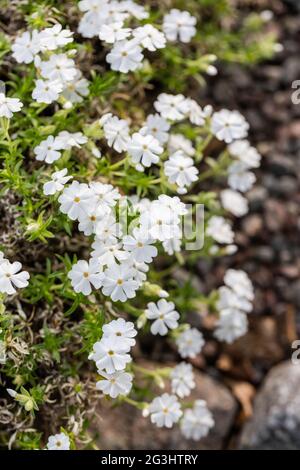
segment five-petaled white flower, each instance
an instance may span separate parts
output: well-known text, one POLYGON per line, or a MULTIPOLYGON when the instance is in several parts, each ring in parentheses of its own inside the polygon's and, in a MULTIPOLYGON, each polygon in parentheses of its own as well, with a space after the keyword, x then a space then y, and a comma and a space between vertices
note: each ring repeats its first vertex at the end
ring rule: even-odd
POLYGON ((58 200, 60 204, 60 209, 62 213, 67 214, 70 219, 73 220, 79 219, 82 215, 83 218, 91 205, 92 198, 92 194, 90 189, 88 185, 84 183, 80 183, 77 181, 73 181, 71 185, 65 188, 58 200))
POLYGON ((119 396, 124 396, 128 395, 132 387, 132 380, 133 378, 131 374, 122 371, 111 374, 107 374, 102 371, 100 373, 103 378, 96 383, 96 388, 101 391, 106 395, 108 395, 112 398, 115 398, 119 396))
POLYGON ((169 137, 168 131, 170 130, 170 124, 163 118, 158 114, 153 114, 155 115, 149 114, 151 115, 148 115, 147 119, 143 127, 140 132, 145 134, 149 134, 156 138, 161 144, 163 144, 167 142, 169 137))
POLYGON ((184 358, 188 358, 186 357, 192 358, 196 357, 196 355, 200 353, 202 348, 204 345, 204 341, 202 333, 195 328, 189 328, 181 333, 176 339, 176 343, 178 348, 179 354, 184 358))
POLYGON ((111 65, 111 69, 115 71, 119 71, 125 73, 136 70, 141 67, 141 64, 144 56, 143 56, 141 47, 137 44, 135 40, 131 40, 129 41, 126 40, 115 43, 110 53, 106 57, 106 61, 111 65))
POLYGON ((64 433, 60 433, 53 435, 49 436, 47 444, 47 450, 69 450, 70 448, 70 440, 68 436, 64 433))
POLYGON ((145 25, 137 28, 133 30, 133 36, 137 42, 141 45, 146 49, 150 51, 154 51, 158 49, 164 48, 166 45, 166 39, 164 34, 150 24, 145 25))
POLYGON ((158 97, 154 104, 154 108, 158 111, 163 118, 168 119, 172 121, 179 121, 184 119, 187 117, 189 110, 189 105, 187 100, 182 94, 174 95, 169 94, 165 93, 161 93, 158 97))
POLYGON ((13 115, 16 112, 20 111, 23 106, 23 103, 17 98, 12 98, 6 97, 4 93, 0 93, 0 117, 4 117, 10 119, 13 115))
POLYGON ((33 99, 40 103, 50 104, 58 99, 60 94, 63 90, 63 85, 61 81, 56 79, 57 80, 47 80, 39 79, 35 81, 35 87, 33 90, 32 95, 33 99))
POLYGON ((175 367, 172 371, 170 375, 171 381, 172 392, 177 395, 181 398, 183 398, 190 395, 191 391, 195 386, 194 375, 192 365, 184 362, 182 362, 175 367))
POLYGON ((147 408, 150 414, 150 418, 152 423, 156 424, 157 427, 163 427, 172 428, 174 424, 178 422, 182 415, 181 407, 176 396, 166 393, 154 399, 147 408))
POLYGON ((178 312, 175 310, 175 306, 173 302, 169 302, 164 299, 160 299, 156 304, 153 302, 148 303, 147 308, 145 311, 146 318, 151 320, 155 320, 152 324, 150 329, 153 335, 157 335, 158 334, 163 336, 167 334, 170 329, 174 329, 178 327, 178 320, 180 316, 178 312))
POLYGON ((168 160, 164 164, 164 171, 170 183, 175 184, 179 187, 178 193, 179 192, 181 193, 186 192, 186 187, 189 187, 193 182, 197 181, 199 172, 197 168, 194 166, 194 162, 192 158, 187 156, 180 150, 179 150, 170 156, 168 160))
POLYGON ((112 374, 118 371, 124 370, 127 364, 132 360, 130 355, 128 353, 128 348, 121 343, 114 337, 103 337, 100 341, 96 342, 93 347, 93 352, 89 355, 89 359, 94 360, 99 371, 103 370, 108 374, 112 374))
POLYGON ((140 132, 138 133, 134 133, 130 141, 129 141, 127 149, 130 156, 138 171, 143 171, 143 167, 150 167, 154 163, 158 163, 159 159, 159 155, 164 151, 160 144, 158 140, 151 135, 144 135, 140 132))
POLYGON ((29 273, 26 271, 21 271, 23 265, 19 262, 15 262, 11 263, 6 259, 2 258, 0 262, 0 293, 6 293, 10 295, 16 293, 16 288, 24 288, 28 286, 28 281, 30 277, 29 273))
POLYGON ((53 54, 48 61, 41 62, 40 67, 42 77, 46 79, 53 80, 58 80, 64 83, 72 80, 76 77, 77 73, 74 60, 69 58, 66 54, 53 54))
POLYGON ((119 118, 115 116, 105 115, 101 118, 103 125, 104 134, 107 141, 107 144, 119 153, 126 150, 128 145, 129 139, 129 127, 127 121, 122 119, 117 119, 119 118))
POLYGON ((214 420, 212 415, 210 411, 208 410, 206 402, 203 400, 196 400, 192 409, 188 409, 184 412, 183 417, 180 424, 181 431, 185 438, 189 439, 198 440, 207 435, 209 431, 214 425, 214 420))
POLYGON ((169 41, 175 41, 178 37, 181 42, 188 43, 191 39, 196 33, 196 28, 195 26, 197 21, 195 17, 191 15, 188 11, 181 11, 177 9, 173 9, 164 16, 163 25, 163 30, 166 36, 169 41))
POLYGON ((128 350, 135 345, 136 342, 134 338, 137 334, 137 330, 134 327, 134 323, 126 321, 122 318, 118 318, 117 320, 113 320, 109 323, 103 326, 103 337, 115 338, 117 342, 119 342, 124 348, 128 348, 128 350))
POLYGON ((153 246, 154 240, 150 238, 148 234, 144 233, 141 229, 135 228, 132 233, 132 235, 128 235, 123 238, 124 247, 125 251, 128 251, 134 259, 136 261, 139 263, 151 263, 154 257, 156 257, 158 252, 157 247, 153 246))
POLYGON ((135 297, 135 292, 139 286, 138 282, 134 278, 134 270, 129 267, 125 264, 118 265, 116 264, 111 266, 104 272, 103 285, 102 291, 105 296, 110 296, 113 301, 119 301, 124 302, 128 299, 135 297))
POLYGON ((45 162, 50 164, 58 160, 61 156, 61 152, 62 148, 61 144, 57 139, 52 136, 48 136, 47 139, 43 140, 39 145, 34 148, 34 152, 36 160, 41 161, 45 161, 45 162))
POLYGON ((243 116, 237 111, 231 111, 224 109, 220 111, 213 114, 211 122, 211 131, 219 140, 224 141, 229 144, 235 140, 242 139, 247 136, 249 127, 249 125, 243 116))
POLYGON ((117 41, 121 41, 129 37, 131 33, 131 28, 124 28, 123 26, 123 22, 114 22, 116 23, 107 24, 103 24, 100 29, 99 36, 100 40, 104 41, 107 43, 113 44, 117 42, 117 41))
POLYGON ((89 295, 92 291, 92 286, 99 290, 102 284, 103 273, 99 272, 99 268, 94 264, 88 262, 84 260, 80 260, 75 264, 73 265, 71 270, 68 274, 68 278, 70 279, 73 288, 76 293, 82 293, 85 295, 89 295))
POLYGON ((43 191, 45 195, 53 195, 57 192, 59 192, 63 190, 65 185, 69 180, 73 178, 72 176, 68 175, 68 171, 67 168, 62 169, 62 170, 55 172, 51 175, 51 180, 47 182, 43 185, 43 191))

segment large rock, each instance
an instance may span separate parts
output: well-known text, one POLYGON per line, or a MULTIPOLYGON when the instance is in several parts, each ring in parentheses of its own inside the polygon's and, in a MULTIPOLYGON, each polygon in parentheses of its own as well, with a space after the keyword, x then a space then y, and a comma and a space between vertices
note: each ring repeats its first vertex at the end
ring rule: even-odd
POLYGON ((294 365, 290 362, 284 362, 271 370, 267 376, 264 384, 261 390, 256 397, 253 416, 250 421, 246 424, 241 437, 240 446, 243 449, 266 449, 270 450, 283 449, 300 449, 300 396, 299 392, 300 386, 300 365, 294 365))
MULTIPOLYGON (((140 411, 131 406, 126 404, 113 408, 112 406, 103 404, 104 400, 101 401, 101 405, 98 411, 100 418, 96 420, 93 426, 92 432, 96 432, 100 435, 97 444, 100 449, 120 450, 131 449, 146 449, 150 450, 169 449, 176 449, 180 450, 189 449, 222 449, 232 426, 235 415, 237 411, 237 405, 235 400, 227 388, 223 385, 210 377, 198 371, 195 371, 196 379, 196 387, 187 401, 198 399, 202 399, 206 400, 215 420, 215 426, 211 431, 207 437, 198 442, 187 440, 183 438, 178 426, 174 426, 171 430, 167 429, 160 429, 151 423, 149 418, 144 418, 140 411)), ((148 363, 149 367, 162 366, 158 364, 148 363)))

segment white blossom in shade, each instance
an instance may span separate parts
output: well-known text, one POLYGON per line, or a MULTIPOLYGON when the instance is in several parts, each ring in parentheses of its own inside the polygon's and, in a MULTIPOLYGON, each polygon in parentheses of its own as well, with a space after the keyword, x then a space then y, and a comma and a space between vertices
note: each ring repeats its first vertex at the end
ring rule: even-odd
POLYGON ((137 290, 139 286, 138 282, 134 278, 134 270, 130 268, 124 264, 110 266, 104 273, 103 286, 102 291, 105 296, 110 296, 113 301, 119 301, 124 302, 129 298, 134 298, 137 290))
POLYGON ((82 293, 85 295, 89 295, 92 291, 92 286, 97 289, 101 288, 103 275, 99 272, 97 267, 88 262, 84 260, 80 260, 75 264, 73 265, 71 271, 68 273, 68 277, 71 281, 72 287, 76 293, 82 293))
POLYGON ((39 53, 41 49, 40 40, 40 33, 36 30, 31 31, 33 32, 26 31, 16 38, 16 39, 12 45, 12 49, 13 53, 12 55, 18 63, 23 63, 28 64, 34 61, 35 56, 39 53))
POLYGON ((108 213, 100 206, 96 204, 88 208, 85 213, 79 216, 79 222, 78 229, 83 232, 87 236, 89 236, 96 233, 97 227, 108 213))
POLYGON ((207 117, 206 113, 195 100, 191 99, 188 99, 189 111, 189 119, 191 123, 195 125, 200 126, 204 125, 207 117))
POLYGON ((219 140, 224 141, 229 144, 235 140, 242 139, 246 137, 249 129, 249 125, 243 116, 237 111, 231 111, 226 109, 222 109, 222 110, 213 114, 211 122, 211 131, 219 140))
POLYGON ((154 103, 154 107, 160 114, 163 118, 168 119, 172 121, 179 121, 185 119, 187 116, 189 111, 189 107, 187 99, 181 94, 174 95, 170 94, 162 93, 157 98, 157 99, 154 103))
POLYGON ((92 196, 91 191, 86 183, 80 183, 77 181, 73 181, 71 185, 65 188, 63 192, 60 196, 58 200, 60 204, 60 211, 65 214, 72 220, 78 219, 82 216, 84 216, 90 206, 95 203, 92 196))
POLYGON ((96 240, 92 246, 95 249, 92 253, 92 257, 98 261, 102 266, 108 266, 114 265, 117 261, 121 262, 128 258, 128 253, 122 249, 122 243, 107 243, 96 240))
POLYGON ((58 80, 45 80, 39 79, 35 81, 35 88, 33 89, 32 96, 33 99, 40 103, 50 104, 58 99, 60 94, 63 90, 63 84, 58 80))
POLYGON ((0 293, 6 293, 9 295, 16 294, 16 288, 24 288, 28 286, 28 281, 30 277, 29 273, 26 271, 21 271, 23 265, 19 262, 15 262, 11 263, 8 260, 2 259, 2 262, 0 264, 0 293))
POLYGON ((117 320, 113 320, 109 323, 105 324, 103 327, 103 337, 107 337, 114 338, 122 344, 122 346, 127 347, 128 351, 134 346, 136 342, 134 338, 137 334, 137 330, 134 327, 134 323, 126 321, 122 318, 118 318, 117 320))
POLYGON ((238 295, 230 288, 226 286, 223 286, 218 289, 219 299, 216 305, 219 311, 232 308, 240 310, 249 313, 252 311, 253 307, 252 303, 245 297, 242 297, 238 295))
POLYGON ((83 77, 81 71, 77 70, 75 76, 73 80, 66 83, 61 95, 66 101, 64 107, 67 108, 71 105, 82 102, 84 97, 88 96, 89 92, 89 81, 83 77))
POLYGON ((160 428, 163 427, 172 428, 174 424, 178 422, 182 415, 180 404, 176 396, 165 393, 158 397, 154 398, 152 402, 149 404, 148 409, 150 416, 151 422, 160 428))
POLYGON ((62 169, 62 170, 55 172, 51 175, 51 180, 47 182, 43 185, 43 193, 46 195, 53 195, 57 192, 59 192, 63 190, 65 185, 69 180, 73 178, 72 176, 68 175, 68 171, 67 168, 62 169))
POLYGON ((173 238, 163 241, 162 246, 163 244, 163 248, 167 254, 171 256, 172 255, 176 252, 180 252, 181 251, 182 239, 179 237, 173 237, 173 238))
POLYGON ((115 23, 107 24, 103 24, 100 29, 99 36, 100 40, 104 41, 107 43, 113 44, 118 41, 121 41, 127 38, 131 35, 131 28, 124 28, 123 26, 123 22, 117 22, 115 23))
POLYGON ((228 308, 220 311, 220 315, 219 319, 216 324, 216 329, 214 333, 214 336, 221 341, 224 341, 228 343, 232 343, 238 338, 242 336, 247 332, 248 328, 248 324, 247 315, 243 312, 237 309, 233 308, 228 308))
POLYGON ((217 242, 223 244, 232 244, 234 240, 234 233, 231 228, 228 222, 223 217, 219 216, 214 216, 209 219, 206 231, 206 235, 211 237, 217 242))
POLYGON ((129 127, 127 121, 122 119, 118 119, 115 115, 106 119, 103 124, 104 134, 107 141, 108 146, 113 148, 119 153, 126 150, 128 145, 129 139, 129 127))
POLYGON ((221 192, 221 202, 223 207, 228 211, 237 217, 241 217, 248 213, 249 209, 248 203, 247 199, 237 192, 230 189, 226 189, 221 192))
POLYGON ((61 433, 49 436, 47 444, 47 450, 70 450, 70 440, 68 436, 64 433, 61 433))
POLYGON ((141 47, 133 40, 129 41, 126 40, 115 43, 111 51, 106 57, 106 61, 111 65, 111 69, 115 71, 119 71, 123 73, 127 73, 130 71, 134 71, 141 67, 141 64, 144 57, 142 53, 141 47))
POLYGON ((54 140, 61 149, 69 149, 73 147, 75 147, 79 148, 83 145, 88 141, 87 137, 81 132, 69 133, 71 132, 65 131, 61 131, 54 140))
POLYGON ((249 300, 249 301, 253 301, 254 297, 254 291, 252 283, 249 277, 245 271, 239 270, 230 269, 226 271, 224 278, 224 283, 234 291, 239 297, 243 297, 249 300))
POLYGON ((107 374, 101 371, 101 376, 104 378, 96 383, 96 388, 104 393, 102 394, 108 395, 112 398, 115 398, 119 396, 125 396, 129 394, 131 390, 132 386, 132 382, 133 378, 132 375, 126 372, 116 372, 112 374, 107 374))
POLYGON ((240 161, 245 164, 249 168, 259 168, 261 161, 261 156, 257 150, 257 149, 251 146, 248 140, 239 140, 230 144, 228 148, 229 152, 240 161))
POLYGON ((196 25, 197 21, 195 17, 191 15, 188 11, 181 11, 177 9, 171 9, 171 11, 164 16, 163 23, 163 30, 166 36, 169 41, 176 41, 178 38, 181 42, 188 43, 195 36, 196 32, 196 25))
POLYGON ((123 234, 121 224, 117 223, 115 218, 113 215, 109 215, 109 216, 99 223, 96 228, 96 239, 92 246, 93 250, 101 249, 103 243, 110 244, 116 244, 119 238, 121 238, 123 234))
POLYGON ((136 262, 141 263, 152 263, 153 258, 157 256, 158 252, 157 247, 153 246, 154 240, 149 237, 149 235, 138 228, 134 228, 132 235, 128 235, 123 238, 124 249, 129 252, 136 262))
POLYGON ((172 392, 182 398, 189 396, 191 392, 191 390, 195 388, 194 374, 192 365, 187 363, 182 362, 175 367, 172 371, 170 375, 171 381, 172 392))
POLYGON ((168 150, 170 154, 172 154, 179 150, 180 150, 187 155, 191 157, 195 155, 195 149, 193 146, 191 141, 183 136, 182 134, 171 134, 169 139, 168 146, 168 150))
POLYGON ((63 83, 74 80, 76 76, 77 72, 74 60, 68 57, 67 54, 62 53, 60 54, 54 54, 50 56, 49 60, 40 63, 40 69, 42 77, 46 79, 53 80, 58 80, 63 83))
POLYGON ((50 164, 58 160, 61 156, 61 152, 60 152, 63 148, 60 142, 56 140, 53 136, 48 136, 47 139, 43 140, 39 145, 34 148, 34 152, 36 160, 41 161, 45 161, 45 162, 50 164))
POLYGON ((89 185, 91 189, 95 196, 96 201, 105 209, 109 212, 111 208, 115 206, 117 202, 121 197, 119 191, 110 184, 106 184, 99 182, 91 182, 89 185))
POLYGON ((42 30, 40 34, 40 39, 41 45, 43 50, 54 50, 60 47, 62 47, 72 42, 73 42, 73 33, 68 29, 63 29, 61 24, 55 24, 53 27, 42 30))
POLYGON ((148 115, 147 119, 143 127, 140 132, 144 134, 150 134, 160 142, 160 144, 163 144, 167 142, 169 137, 170 124, 163 118, 159 115, 157 114, 153 115, 151 114, 149 115, 148 115))
POLYGON ((214 425, 214 420, 212 415, 210 411, 208 410, 206 402, 203 400, 196 400, 192 409, 188 409, 184 411, 183 417, 180 423, 181 432, 185 438, 190 439, 197 441, 206 436, 214 425))
POLYGON ((228 169, 228 183, 231 189, 238 191, 246 192, 252 188, 256 180, 256 176, 253 172, 249 171, 247 165, 243 162, 239 161, 232 163, 228 169))
POLYGON ((96 342, 93 347, 93 352, 89 355, 89 359, 94 360, 99 372, 103 370, 108 374, 112 374, 118 371, 124 370, 127 364, 132 360, 130 355, 128 353, 128 348, 119 341, 114 337, 103 337, 100 341, 96 342))
POLYGON ((192 358, 196 357, 196 355, 200 353, 204 345, 204 341, 202 333, 195 328, 189 328, 181 333, 176 339, 176 343, 180 356, 184 358, 192 358))
POLYGON ((197 168, 194 166, 194 162, 192 158, 187 156, 181 151, 179 150, 169 157, 169 158, 164 164, 164 174, 168 177, 168 181, 172 184, 176 184, 180 188, 189 187, 193 182, 197 181, 199 172, 197 168))
POLYGON ((8 119, 12 117, 15 112, 19 112, 23 106, 23 103, 17 98, 12 98, 6 97, 4 93, 0 93, 0 117, 4 117, 8 119))
POLYGON ((133 30, 133 36, 136 41, 146 49, 150 51, 155 51, 158 49, 164 48, 166 45, 166 39, 164 34, 150 24, 145 25, 137 28, 133 30))
POLYGON ((144 167, 150 167, 154 162, 154 164, 159 162, 159 155, 164 151, 158 140, 151 135, 143 135, 141 132, 133 134, 128 144, 127 150, 130 156, 132 161, 136 166, 137 170, 142 171, 144 167))
POLYGON ((155 335, 160 334, 158 335, 164 336, 168 333, 169 329, 174 329, 178 327, 178 320, 180 317, 179 313, 175 310, 175 306, 173 302, 169 302, 164 299, 160 299, 156 304, 153 302, 148 303, 147 308, 145 311, 146 318, 150 320, 155 320, 152 324, 150 329, 152 334, 155 335))

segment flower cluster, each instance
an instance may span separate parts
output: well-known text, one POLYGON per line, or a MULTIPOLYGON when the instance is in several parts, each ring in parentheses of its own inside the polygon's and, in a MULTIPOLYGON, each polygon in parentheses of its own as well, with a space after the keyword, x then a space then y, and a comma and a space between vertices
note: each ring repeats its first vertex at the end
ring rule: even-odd
POLYGON ((68 29, 63 29, 62 25, 58 23, 51 27, 38 31, 39 30, 26 31, 17 37, 12 47, 13 54, 12 55, 17 62, 27 64, 34 63, 36 69, 37 77, 35 81, 35 86, 32 92, 32 98, 39 103, 43 103, 50 104, 60 98, 66 108, 72 107, 73 103, 80 103, 89 92, 88 87, 89 83, 82 75, 81 71, 76 66, 73 57, 75 51, 69 48, 66 52, 62 52, 64 47, 73 42, 73 33, 68 29))
POLYGON ((130 350, 136 343, 134 337, 138 334, 132 322, 128 322, 121 318, 110 322, 103 327, 103 335, 100 341, 94 343, 93 351, 88 358, 94 360, 98 369, 98 373, 102 376, 102 380, 98 381, 96 385, 97 389, 102 391, 106 395, 115 398, 120 395, 128 395, 132 386, 132 375, 124 371, 127 364, 131 362, 130 350))
POLYGON ((143 6, 139 5, 132 0, 115 1, 105 0, 83 0, 79 2, 79 8, 84 14, 79 24, 78 31, 86 38, 97 37, 108 45, 113 47, 106 57, 106 61, 110 64, 112 70, 126 73, 140 69, 142 66, 145 51, 149 51, 153 52, 166 47, 167 41, 174 41, 178 40, 184 43, 188 43, 196 33, 196 18, 191 15, 188 11, 181 11, 177 9, 173 9, 164 16, 162 25, 153 26, 150 22, 139 26, 135 25, 136 20, 145 20, 149 18, 149 13, 143 6))
POLYGON ((217 303, 217 307, 219 311, 220 317, 217 323, 215 335, 219 340, 231 343, 236 339, 242 336, 247 332, 248 326, 247 314, 251 312, 253 308, 252 303, 254 296, 254 292, 252 284, 247 274, 243 271, 239 270, 229 269, 224 276, 224 281, 225 285, 219 288, 219 299, 217 303))
POLYGON ((28 281, 30 277, 29 273, 26 271, 21 271, 23 265, 19 262, 11 262, 5 258, 3 252, 0 251, 0 293, 5 293, 11 295, 16 293, 16 288, 24 288, 28 285, 28 281))

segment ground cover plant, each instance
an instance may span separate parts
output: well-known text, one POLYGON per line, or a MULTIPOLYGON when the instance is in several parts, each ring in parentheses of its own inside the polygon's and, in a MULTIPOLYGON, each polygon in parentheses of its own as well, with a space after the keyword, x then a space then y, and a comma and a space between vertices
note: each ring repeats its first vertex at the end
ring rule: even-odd
POLYGON ((216 339, 230 343, 245 334, 254 296, 253 286, 245 271, 230 269, 226 272, 223 285, 206 295, 194 288, 191 278, 180 286, 173 275, 185 264, 192 278, 194 265, 200 257, 206 259, 233 254, 236 250, 232 220, 248 213, 247 191, 254 185, 261 157, 248 140, 249 124, 237 110, 215 109, 214 103, 201 103, 197 98, 199 89, 216 74, 221 61, 251 64, 272 56, 280 47, 274 36, 264 31, 270 12, 242 14, 226 1, 201 0, 152 2, 89 0, 64 2, 48 1, 6 1, 0 3, 1 88, 0 93, 0 215, 0 372, 1 376, 0 431, 1 447, 21 449, 70 449, 95 448, 95 437, 89 429, 102 400, 121 407, 124 402, 138 409, 145 419, 159 428, 179 426, 185 438, 200 440, 214 427, 214 419, 204 400, 189 401, 189 395, 195 384, 191 360, 200 353, 205 343, 205 333, 188 324, 187 314, 191 311, 211 316, 216 339), (153 371, 140 364, 135 351, 147 336, 153 343, 161 337, 179 360, 174 368, 164 363, 153 371))

